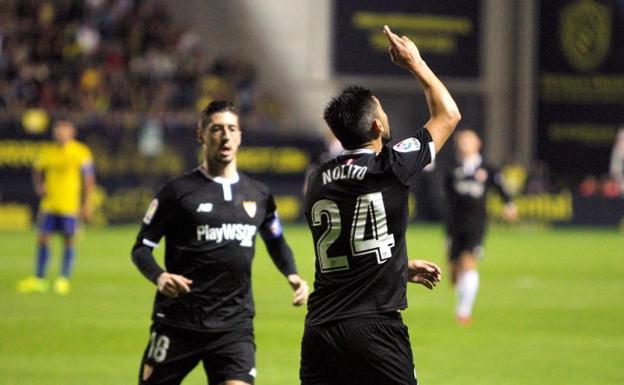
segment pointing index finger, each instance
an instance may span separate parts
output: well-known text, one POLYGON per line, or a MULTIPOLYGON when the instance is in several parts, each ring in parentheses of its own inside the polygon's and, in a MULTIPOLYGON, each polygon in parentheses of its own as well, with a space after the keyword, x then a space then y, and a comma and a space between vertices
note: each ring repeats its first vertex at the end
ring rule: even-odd
POLYGON ((393 33, 387 25, 384 25, 383 30, 384 33, 392 45, 394 46, 398 45, 400 41, 397 35, 393 33))

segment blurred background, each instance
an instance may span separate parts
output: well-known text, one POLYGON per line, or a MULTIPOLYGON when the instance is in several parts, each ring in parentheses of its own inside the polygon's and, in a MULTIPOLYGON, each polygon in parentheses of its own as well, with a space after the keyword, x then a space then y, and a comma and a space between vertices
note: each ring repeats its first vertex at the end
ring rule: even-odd
MULTIPOLYGON (((321 117, 325 103, 344 86, 354 83, 368 86, 379 96, 390 118, 396 141, 424 124, 429 117, 419 84, 389 61, 381 28, 384 23, 415 40, 427 62, 445 82, 459 104, 463 118, 459 128, 473 128, 482 135, 487 159, 504 170, 508 187, 514 194, 523 220, 570 224, 621 225, 624 208, 624 144, 617 145, 618 131, 624 128, 624 0, 498 1, 494 0, 386 1, 262 1, 262 6, 252 1, 167 1, 115 0, 59 1, 3 0, 0 7, 0 227, 29 229, 38 203, 30 183, 30 167, 40 145, 50 138, 50 123, 62 116, 77 122, 79 138, 93 148, 98 179, 93 225, 136 222, 158 184, 197 165, 198 151, 193 132, 198 111, 213 99, 230 99, 240 107, 245 135, 239 159, 240 169, 269 183, 278 194, 279 207, 285 220, 302 220, 301 187, 306 169, 325 158, 332 143, 321 117)), ((415 185, 412 215, 415 220, 438 221, 444 214, 439 171, 433 171, 415 185)), ((438 170, 454 155, 449 145, 441 154, 438 170)), ((489 204, 491 215, 500 212, 501 203, 492 197, 489 204)))

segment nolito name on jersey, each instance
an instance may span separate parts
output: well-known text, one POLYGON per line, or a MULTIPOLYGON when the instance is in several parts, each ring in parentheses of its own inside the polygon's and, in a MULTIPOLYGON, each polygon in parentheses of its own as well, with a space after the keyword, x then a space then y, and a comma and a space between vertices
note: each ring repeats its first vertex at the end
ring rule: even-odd
POLYGON ((367 166, 360 166, 353 164, 343 164, 327 170, 322 173, 322 180, 323 186, 336 180, 351 179, 363 180, 366 174, 367 170, 367 166))
POLYGON ((217 243, 234 240, 239 241, 242 247, 253 247, 253 239, 256 233, 257 227, 253 225, 237 223, 225 223, 217 227, 212 227, 206 224, 197 226, 197 241, 213 241, 217 243))

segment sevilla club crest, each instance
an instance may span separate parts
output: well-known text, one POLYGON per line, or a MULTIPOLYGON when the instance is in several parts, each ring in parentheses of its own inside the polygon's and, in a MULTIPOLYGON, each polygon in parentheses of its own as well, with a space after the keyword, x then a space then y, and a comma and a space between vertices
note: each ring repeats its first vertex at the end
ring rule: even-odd
POLYGON ((257 207, 256 201, 243 201, 242 204, 245 211, 248 215, 252 218, 256 215, 257 207))

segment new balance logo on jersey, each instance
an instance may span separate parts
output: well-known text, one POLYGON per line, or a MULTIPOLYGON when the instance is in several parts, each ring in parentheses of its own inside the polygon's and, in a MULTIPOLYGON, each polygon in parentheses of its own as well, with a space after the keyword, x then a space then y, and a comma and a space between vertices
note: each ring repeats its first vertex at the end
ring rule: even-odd
POLYGON ((367 166, 360 166, 352 164, 345 164, 327 170, 322 173, 322 177, 323 185, 338 180, 348 179, 352 179, 363 180, 366 174, 367 170, 367 166))
POLYGON ((257 228, 253 225, 243 224, 238 223, 234 224, 230 223, 226 223, 218 227, 211 227, 208 225, 203 225, 197 226, 197 241, 212 241, 218 243, 225 241, 235 240, 240 242, 240 246, 247 247, 253 247, 253 239, 256 233, 257 228))
POLYGON ((213 204, 211 203, 200 203, 196 211, 197 212, 203 212, 207 213, 211 212, 213 208, 213 204))

